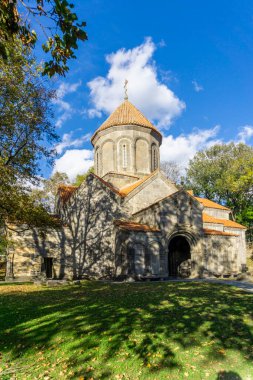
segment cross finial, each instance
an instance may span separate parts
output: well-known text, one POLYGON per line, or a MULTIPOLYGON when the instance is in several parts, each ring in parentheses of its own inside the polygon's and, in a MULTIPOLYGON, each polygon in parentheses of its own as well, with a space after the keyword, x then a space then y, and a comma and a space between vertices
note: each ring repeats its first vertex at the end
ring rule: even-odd
POLYGON ((127 100, 128 100, 128 88, 127 87, 128 81, 126 78, 124 85, 125 95, 124 99, 127 100))

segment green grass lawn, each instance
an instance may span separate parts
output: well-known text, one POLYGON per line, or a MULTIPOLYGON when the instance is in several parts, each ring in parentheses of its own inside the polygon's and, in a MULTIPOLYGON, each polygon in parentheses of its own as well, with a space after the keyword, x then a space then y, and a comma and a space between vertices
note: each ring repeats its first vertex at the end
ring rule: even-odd
POLYGON ((0 285, 0 380, 13 379, 95 379, 197 379, 253 380, 253 294, 248 294, 232 287, 205 283, 154 283, 108 284, 96 282, 85 282, 80 286, 45 287, 32 285, 0 285))

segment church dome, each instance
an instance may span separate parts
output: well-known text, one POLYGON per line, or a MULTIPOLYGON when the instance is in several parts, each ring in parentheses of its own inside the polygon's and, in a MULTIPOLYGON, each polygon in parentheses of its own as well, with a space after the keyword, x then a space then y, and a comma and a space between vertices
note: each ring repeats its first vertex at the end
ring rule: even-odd
POLYGON ((158 168, 160 164, 160 154, 159 150, 162 140, 162 136, 158 129, 127 99, 126 99, 108 118, 96 131, 92 137, 91 141, 94 147, 94 162, 95 174, 101 177, 109 176, 109 173, 113 173, 113 176, 122 176, 133 179, 133 176, 138 179, 149 174, 158 168))
POLYGON ((128 125, 135 125, 144 127, 152 130, 157 133, 161 136, 161 134, 157 128, 128 100, 125 100, 107 119, 96 131, 92 137, 90 142, 92 142, 96 135, 101 131, 103 131, 111 127, 117 126, 128 125))

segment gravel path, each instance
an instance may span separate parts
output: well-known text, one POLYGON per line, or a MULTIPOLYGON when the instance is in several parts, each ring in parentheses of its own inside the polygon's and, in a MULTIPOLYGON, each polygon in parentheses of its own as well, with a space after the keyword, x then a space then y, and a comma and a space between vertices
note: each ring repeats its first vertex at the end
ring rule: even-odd
POLYGON ((177 279, 173 280, 168 280, 177 282, 182 281, 207 282, 212 283, 216 283, 224 285, 234 286, 239 288, 247 292, 249 292, 253 293, 253 284, 252 282, 238 281, 234 280, 218 279, 186 279, 184 280, 180 279, 177 279))

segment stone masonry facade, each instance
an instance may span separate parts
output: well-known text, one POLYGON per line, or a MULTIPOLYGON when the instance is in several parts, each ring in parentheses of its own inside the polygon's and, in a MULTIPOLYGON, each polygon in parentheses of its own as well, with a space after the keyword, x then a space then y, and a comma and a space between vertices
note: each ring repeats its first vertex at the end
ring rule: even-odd
POLYGON ((50 278, 57 279, 75 279, 86 278, 132 280, 183 277, 192 277, 236 275, 245 269, 246 263, 245 227, 232 220, 232 213, 228 208, 206 199, 196 197, 191 193, 179 188, 160 171, 160 154, 159 150, 162 140, 161 133, 126 99, 93 135, 95 174, 90 174, 79 187, 63 186, 59 188, 55 210, 61 223, 58 228, 45 231, 34 229, 25 229, 25 226, 13 226, 7 256, 6 279, 29 280, 50 278))

